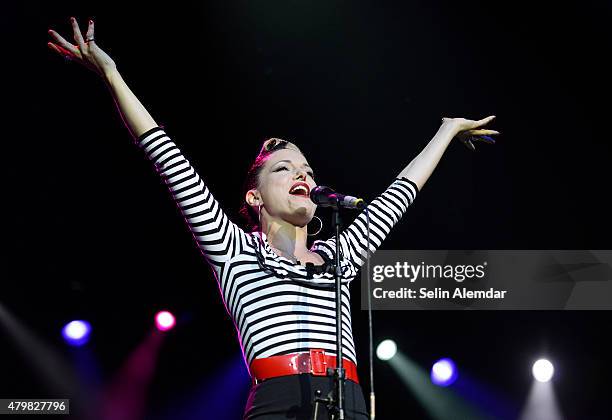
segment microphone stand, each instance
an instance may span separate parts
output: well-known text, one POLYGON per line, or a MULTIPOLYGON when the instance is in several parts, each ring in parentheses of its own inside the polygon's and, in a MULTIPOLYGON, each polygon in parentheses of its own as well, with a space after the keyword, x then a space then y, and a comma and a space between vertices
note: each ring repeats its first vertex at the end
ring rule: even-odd
POLYGON ((333 376, 334 380, 334 387, 327 397, 321 398, 321 392, 317 389, 313 411, 313 420, 318 420, 319 408, 319 403, 325 403, 332 415, 332 420, 345 420, 344 402, 345 370, 343 366, 342 327, 342 309, 341 276, 342 275, 340 263, 340 235, 341 219, 339 213, 339 206, 337 204, 332 207, 332 228, 334 229, 336 246, 334 260, 335 288, 336 312, 337 357, 335 369, 327 368, 327 376, 333 376))

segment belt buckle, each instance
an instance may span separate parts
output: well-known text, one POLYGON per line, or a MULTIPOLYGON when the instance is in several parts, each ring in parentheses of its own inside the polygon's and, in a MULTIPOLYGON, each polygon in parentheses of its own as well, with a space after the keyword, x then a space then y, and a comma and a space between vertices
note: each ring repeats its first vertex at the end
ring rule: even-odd
POLYGON ((326 375, 327 365, 325 358, 325 351, 322 349, 310 349, 308 354, 310 357, 310 365, 311 369, 310 370, 313 375, 318 376, 322 376, 326 375))

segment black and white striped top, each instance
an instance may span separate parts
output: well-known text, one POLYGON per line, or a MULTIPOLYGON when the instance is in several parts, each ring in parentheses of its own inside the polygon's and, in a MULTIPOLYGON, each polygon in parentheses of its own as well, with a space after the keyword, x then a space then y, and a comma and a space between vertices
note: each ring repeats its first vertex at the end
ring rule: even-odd
MULTIPOLYGON (((329 354, 336 354, 335 328, 334 275, 323 271, 311 265, 304 266, 276 254, 269 246, 265 234, 257 232, 248 233, 230 221, 195 170, 162 128, 156 127, 143 134, 136 141, 145 152, 168 187, 188 226, 200 250, 213 269, 225 306, 235 325, 247 366, 255 359, 322 348, 329 354)), ((367 215, 363 212, 341 233, 342 308, 343 348, 345 357, 356 363, 356 357, 351 325, 349 284, 364 261, 367 244, 365 220, 367 215)), ((405 178, 397 178, 383 193, 369 203, 371 251, 375 251, 415 198, 418 189, 415 183, 405 178)), ((333 237, 326 241, 316 240, 310 250, 318 253, 328 262, 332 260, 336 242, 333 237)))

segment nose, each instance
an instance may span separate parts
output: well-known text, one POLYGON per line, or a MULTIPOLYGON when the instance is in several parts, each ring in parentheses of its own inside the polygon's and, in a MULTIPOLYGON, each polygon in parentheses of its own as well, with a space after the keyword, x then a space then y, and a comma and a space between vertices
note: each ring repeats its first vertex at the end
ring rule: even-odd
POLYGON ((300 169, 297 169, 296 172, 296 179, 304 181, 306 180, 307 174, 304 170, 300 169))

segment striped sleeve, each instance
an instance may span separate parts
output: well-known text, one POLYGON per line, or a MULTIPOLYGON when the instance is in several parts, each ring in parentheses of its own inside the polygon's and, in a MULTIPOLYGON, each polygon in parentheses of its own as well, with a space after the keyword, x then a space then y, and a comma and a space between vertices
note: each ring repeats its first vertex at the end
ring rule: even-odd
POLYGON ((237 225, 230 221, 198 174, 176 145, 169 137, 161 127, 155 127, 141 135, 136 140, 137 145, 144 150, 147 157, 153 164, 158 174, 162 177, 194 238, 200 251, 211 265, 218 268, 242 248, 240 243, 244 244, 246 234, 237 225))
MULTIPOLYGON (((370 218, 370 248, 371 254, 378 249, 393 227, 401 218, 415 199, 418 192, 418 186, 406 177, 398 178, 379 196, 370 202, 367 206, 370 218)), ((352 262, 357 270, 365 263, 367 244, 366 212, 362 211, 358 217, 341 233, 340 238, 341 254, 352 262)), ((323 247, 331 258, 335 249, 335 238, 333 237, 322 243, 323 247)))

